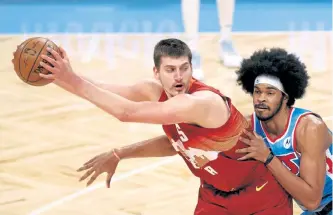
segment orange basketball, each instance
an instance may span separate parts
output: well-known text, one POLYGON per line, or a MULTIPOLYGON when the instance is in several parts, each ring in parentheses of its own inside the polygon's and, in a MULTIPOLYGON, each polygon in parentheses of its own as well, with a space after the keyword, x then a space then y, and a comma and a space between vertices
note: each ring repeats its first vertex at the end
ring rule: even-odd
POLYGON ((34 37, 26 40, 21 44, 18 47, 14 54, 13 65, 14 63, 14 69, 19 78, 28 84, 34 86, 43 86, 48 84, 52 82, 53 80, 46 79, 39 76, 39 73, 47 74, 49 72, 43 68, 40 64, 41 59, 44 63, 48 63, 40 57, 43 54, 45 54, 52 58, 54 57, 48 52, 47 52, 46 48, 49 47, 55 50, 59 53, 59 49, 57 45, 49 39, 40 37, 34 37))

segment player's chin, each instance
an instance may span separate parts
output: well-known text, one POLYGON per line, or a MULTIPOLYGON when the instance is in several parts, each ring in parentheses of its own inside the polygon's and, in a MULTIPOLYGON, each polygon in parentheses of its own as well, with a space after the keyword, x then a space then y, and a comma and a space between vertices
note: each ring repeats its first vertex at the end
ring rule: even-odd
POLYGON ((184 90, 180 91, 174 91, 174 97, 176 95, 185 94, 186 91, 184 90))
POLYGON ((271 118, 271 114, 267 113, 265 113, 259 112, 259 114, 256 110, 256 115, 259 120, 264 121, 265 121, 271 118))
POLYGON ((173 94, 176 95, 183 94, 187 91, 186 90, 185 88, 179 89, 174 88, 172 91, 173 94))

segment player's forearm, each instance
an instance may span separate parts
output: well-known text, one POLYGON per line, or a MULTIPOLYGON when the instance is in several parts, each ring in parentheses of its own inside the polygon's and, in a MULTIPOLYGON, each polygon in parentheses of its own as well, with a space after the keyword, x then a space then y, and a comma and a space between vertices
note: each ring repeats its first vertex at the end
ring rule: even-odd
POLYGON ((176 154, 177 153, 174 149, 172 145, 169 141, 167 137, 164 135, 158 137, 147 140, 133 144, 117 149, 116 148, 116 152, 121 159, 135 158, 154 157, 159 157, 172 156, 176 154))
POLYGON ((76 94, 74 87, 70 85, 65 83, 58 80, 54 80, 54 82, 52 82, 61 88, 71 93, 76 94))
POLYGON ((167 108, 161 108, 162 104, 157 102, 143 101, 145 102, 135 102, 108 91, 100 88, 96 86, 91 83, 84 80, 79 77, 74 77, 75 80, 71 81, 75 86, 75 90, 78 95, 94 104, 101 109, 117 118, 119 120, 125 122, 138 122, 142 123, 163 124, 172 124, 182 121, 178 119, 183 115, 178 110, 178 114, 174 112, 167 108))
MULTIPOLYGON (((79 76, 81 79, 91 83, 96 86, 100 88, 111 92, 126 98, 129 99, 130 99, 131 95, 129 95, 128 90, 125 89, 129 87, 128 86, 124 86, 113 84, 107 84, 97 81, 95 81, 85 76, 79 76)), ((66 84, 66 83, 55 80, 54 83, 55 84, 65 90, 77 95, 77 94, 73 85, 66 84)))
POLYGON ((131 87, 126 85, 114 84, 104 83, 100 81, 96 81, 91 79, 91 78, 85 76, 81 76, 81 78, 87 81, 100 88, 108 91, 123 97, 127 99, 132 100, 136 98, 132 98, 133 96, 129 89, 131 87))
POLYGON ((136 102, 131 101, 116 94, 110 92, 95 85, 90 82, 85 80, 78 76, 74 75, 69 80, 70 85, 73 85, 74 87, 75 94, 89 101, 101 109, 105 111, 122 121, 128 113, 132 112, 136 108, 133 106, 136 102))
POLYGON ((320 195, 319 193, 315 191, 312 187, 301 178, 297 176, 286 168, 278 158, 274 157, 270 164, 268 164, 268 168, 272 173, 277 180, 282 186, 291 196, 302 204, 307 208, 310 210, 316 209, 320 201, 320 198, 318 198, 318 194, 320 195))

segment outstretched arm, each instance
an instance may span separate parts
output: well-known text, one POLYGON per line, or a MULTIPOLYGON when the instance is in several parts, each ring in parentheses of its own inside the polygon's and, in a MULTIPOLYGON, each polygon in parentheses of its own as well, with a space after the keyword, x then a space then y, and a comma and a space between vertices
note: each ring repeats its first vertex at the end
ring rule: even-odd
MULTIPOLYGON (((150 101, 155 99, 156 101, 156 95, 154 99, 154 95, 152 92, 156 91, 161 92, 161 87, 156 81, 152 80, 149 79, 140 81, 132 84, 112 84, 100 81, 96 81, 84 76, 80 76, 80 78, 86 81, 91 83, 96 86, 102 89, 113 93, 132 101, 137 101, 135 102, 144 101, 150 101)), ((55 80, 54 83, 55 84, 63 89, 79 96, 73 86, 61 81, 55 80)))
MULTIPOLYGON (((150 79, 140 81, 133 84, 111 84, 100 81, 97 81, 85 76, 80 75, 80 78, 86 81, 91 83, 96 86, 107 91, 109 91, 125 98, 132 101, 149 101, 155 99, 152 92, 161 91, 161 87, 159 83, 156 82, 156 80, 150 79)), ((65 90, 72 93, 77 95, 75 88, 75 86, 69 84, 58 79, 53 81, 53 83, 65 90)), ((66 64, 67 69, 71 69, 68 57, 65 51, 62 47, 59 47, 61 57, 66 64)), ((42 55, 42 58, 48 61, 52 61, 52 59, 46 55, 42 55)), ((49 52, 54 53, 52 50, 49 52)))
POLYGON ((164 102, 133 102, 110 92, 97 87, 90 83, 78 78, 72 80, 72 85, 76 86, 76 92, 81 96, 115 117, 121 121, 130 122, 135 122, 159 124, 172 124, 185 122, 186 123, 205 124, 206 117, 209 116, 209 111, 212 109, 216 109, 214 102, 220 104, 223 102, 222 98, 210 92, 202 92, 190 95, 188 94, 181 94, 171 98, 164 102))
MULTIPOLYGON (((99 87, 75 74, 72 69, 68 61, 60 56, 56 51, 50 50, 55 59, 50 58, 45 55, 44 59, 54 66, 52 67, 42 62, 41 65, 53 74, 40 74, 42 77, 56 80, 71 86, 75 94, 89 101, 105 111, 109 113, 121 121, 161 124, 192 123, 207 127, 218 127, 224 124, 227 120, 229 116, 229 112, 226 105, 221 96, 209 91, 201 91, 191 94, 181 94, 170 99, 164 102, 152 102, 148 101, 140 102, 136 102, 123 97, 99 87)), ((161 92, 154 90, 152 94, 160 96, 161 92)))
POLYGON ((107 187, 111 187, 110 186, 111 179, 116 169, 118 164, 121 159, 135 158, 152 157, 159 157, 172 156, 176 154, 176 152, 166 136, 162 134, 162 136, 157 137, 126 146, 118 149, 112 149, 111 151, 100 154, 94 157, 85 163, 76 171, 82 171, 87 170, 84 175, 80 179, 80 181, 84 180, 92 175, 88 181, 87 186, 94 182, 101 173, 107 173, 106 184, 107 187))

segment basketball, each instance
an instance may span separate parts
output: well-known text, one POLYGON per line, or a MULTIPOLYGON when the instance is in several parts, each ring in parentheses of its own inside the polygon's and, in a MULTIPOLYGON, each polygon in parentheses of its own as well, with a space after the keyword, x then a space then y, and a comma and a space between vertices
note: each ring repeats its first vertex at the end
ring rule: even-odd
POLYGON ((52 58, 54 57, 48 52, 47 52, 46 48, 49 47, 53 49, 59 53, 59 49, 57 45, 49 39, 40 37, 34 37, 26 40, 18 46, 14 54, 13 65, 14 63, 14 69, 17 75, 21 80, 30 85, 35 86, 43 86, 48 84, 52 82, 53 80, 46 79, 39 76, 39 73, 47 74, 49 72, 43 68, 40 64, 41 59, 44 63, 48 63, 40 57, 42 54, 47 55, 52 58))

